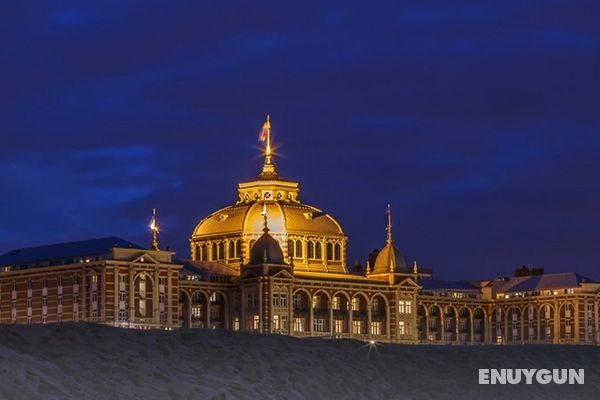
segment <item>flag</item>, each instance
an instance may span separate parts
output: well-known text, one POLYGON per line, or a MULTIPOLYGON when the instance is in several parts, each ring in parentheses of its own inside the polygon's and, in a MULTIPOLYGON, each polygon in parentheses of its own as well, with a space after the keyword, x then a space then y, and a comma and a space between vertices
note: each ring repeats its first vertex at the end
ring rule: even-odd
POLYGON ((269 118, 267 115, 267 119, 263 125, 262 128, 259 133, 259 141, 264 142, 268 140, 270 133, 270 123, 269 118))

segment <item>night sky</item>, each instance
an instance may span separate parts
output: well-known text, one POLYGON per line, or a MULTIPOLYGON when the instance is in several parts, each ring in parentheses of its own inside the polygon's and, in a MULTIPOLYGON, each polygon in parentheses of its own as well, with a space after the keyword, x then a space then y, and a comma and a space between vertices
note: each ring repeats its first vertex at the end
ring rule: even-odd
POLYGON ((67 2, 47 1, 4 2, 0 9, 0 177, 2 184, 0 207, 0 253, 12 248, 113 235, 149 245, 148 223, 153 206, 157 208, 162 226, 161 247, 172 246, 181 258, 188 255, 187 240, 196 223, 208 213, 235 201, 237 182, 255 177, 261 166, 258 132, 267 113, 271 115, 278 171, 285 178, 301 182, 300 200, 328 211, 339 220, 349 238, 349 262, 364 261, 369 251, 385 244, 385 204, 392 203, 395 242, 410 260, 433 269, 438 279, 477 279, 511 274, 514 268, 528 263, 552 272, 575 271, 598 279, 600 224, 600 77, 600 2, 538 1, 373 3, 361 2, 272 2, 123 1, 67 2))

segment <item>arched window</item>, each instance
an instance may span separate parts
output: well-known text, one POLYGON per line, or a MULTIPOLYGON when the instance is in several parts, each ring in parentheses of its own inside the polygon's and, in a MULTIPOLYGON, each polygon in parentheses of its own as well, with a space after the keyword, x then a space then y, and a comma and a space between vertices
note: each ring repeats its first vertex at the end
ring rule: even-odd
POLYGON ((334 246, 334 258, 336 261, 340 261, 341 259, 341 245, 338 243, 337 242, 334 246))
POLYGON ((307 244, 307 255, 309 259, 313 259, 314 257, 314 243, 311 241, 310 240, 307 244))
POLYGON ((333 260, 333 244, 331 243, 327 243, 326 246, 326 257, 328 261, 331 260, 333 260))
POLYGON ((221 241, 218 245, 218 250, 217 259, 219 260, 223 260, 225 257, 225 245, 224 241, 221 241))
POLYGON ((294 257, 294 240, 290 240, 292 239, 288 240, 288 256, 290 257, 294 257))
POLYGON ((236 258, 242 257, 241 256, 242 253, 241 248, 241 244, 242 246, 241 240, 236 240, 236 246, 235 244, 236 252, 236 258))
POLYGON ((317 242, 315 246, 315 258, 318 259, 322 259, 322 247, 320 242, 317 242))
POLYGON ((201 247, 201 255, 200 260, 207 261, 208 261, 208 248, 206 244, 202 244, 201 247))
POLYGON ((231 240, 231 241, 228 242, 228 250, 229 254, 228 257, 231 258, 235 258, 235 251, 236 241, 231 240))
POLYGON ((201 260, 201 249, 200 245, 196 245, 195 248, 194 255, 194 259, 197 260, 201 260))
POLYGON ((295 257, 297 258, 301 258, 303 255, 302 242, 301 240, 297 240, 296 242, 295 253, 295 257))
POLYGON ((211 260, 217 260, 218 252, 217 244, 215 243, 212 244, 211 253, 211 260))

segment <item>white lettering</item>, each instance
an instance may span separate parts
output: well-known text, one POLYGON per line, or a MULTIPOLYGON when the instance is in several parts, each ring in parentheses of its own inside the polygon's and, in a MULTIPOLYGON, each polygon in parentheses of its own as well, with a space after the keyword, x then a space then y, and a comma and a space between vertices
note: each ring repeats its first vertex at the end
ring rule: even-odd
POLYGON ((538 383, 542 384, 546 384, 550 383, 552 379, 552 372, 546 369, 541 369, 537 371, 536 375, 536 379, 538 383))
POLYGON ((506 369, 496 370, 498 369, 492 369, 490 370, 491 374, 491 379, 490 377, 491 384, 506 384, 506 369))
POLYGON ((479 369, 479 384, 489 384, 489 369, 479 369))
POLYGON ((569 372, 569 384, 575 384, 575 380, 578 384, 583 385, 584 383, 584 369, 580 369, 576 370, 574 369, 570 369, 569 372))
POLYGON ((535 369, 523 369, 522 372, 525 377, 526 381, 526 384, 531 385, 532 383, 532 379, 536 371, 535 369))

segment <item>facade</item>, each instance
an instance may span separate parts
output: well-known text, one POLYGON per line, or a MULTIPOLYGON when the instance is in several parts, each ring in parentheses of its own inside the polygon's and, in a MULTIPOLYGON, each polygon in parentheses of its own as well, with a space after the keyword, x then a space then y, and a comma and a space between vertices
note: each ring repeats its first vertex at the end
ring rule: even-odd
POLYGON ((361 270, 347 268, 347 238, 337 220, 323 211, 300 201, 299 184, 279 177, 271 153, 270 132, 267 120, 264 166, 256 178, 239 184, 236 201, 200 220, 189 238, 190 259, 184 262, 175 260, 173 252, 158 250, 158 226, 153 216, 151 250, 115 237, 10 251, 0 257, 0 323, 56 323, 68 321, 89 321, 132 328, 200 328, 242 330, 302 337, 317 336, 416 344, 500 344, 555 343, 600 344, 600 283, 574 273, 544 274, 542 270, 524 268, 517 270, 513 278, 498 278, 475 282, 434 280, 432 271, 408 264, 393 240, 391 214, 388 206, 387 238, 384 245, 361 270))

